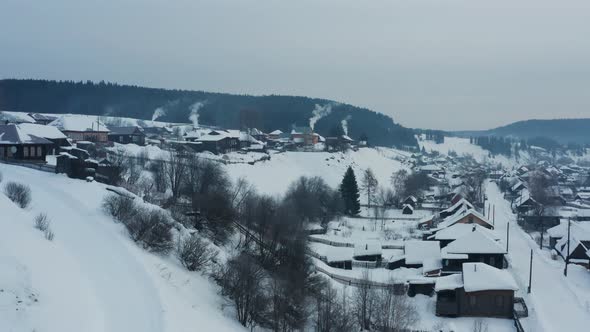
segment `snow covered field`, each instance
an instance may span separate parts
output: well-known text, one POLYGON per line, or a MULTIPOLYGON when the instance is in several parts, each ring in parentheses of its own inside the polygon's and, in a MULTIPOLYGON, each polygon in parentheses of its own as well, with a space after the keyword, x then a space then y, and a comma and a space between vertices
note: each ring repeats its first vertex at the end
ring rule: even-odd
POLYGON ((97 331, 193 331, 197 330, 238 331, 243 329, 233 318, 225 316, 220 309, 222 302, 213 283, 196 273, 189 273, 172 259, 151 254, 141 249, 128 239, 122 226, 115 223, 100 210, 101 200, 107 192, 102 184, 70 179, 65 176, 1 164, 0 169, 4 178, 2 182, 15 181, 31 186, 32 202, 28 208, 22 210, 0 192, 0 303, 0 331, 54 331, 58 332, 97 331), (56 239, 50 242, 44 239, 42 233, 33 228, 33 218, 39 213, 47 213, 56 239))
POLYGON ((449 137, 445 137, 444 143, 438 144, 431 140, 427 140, 419 139, 418 142, 420 149, 424 148, 426 152, 436 151, 447 156, 450 151, 455 151, 459 157, 465 154, 473 156, 477 162, 481 162, 487 159, 488 160, 493 163, 498 163, 510 169, 518 163, 515 160, 501 155, 494 156, 490 158, 490 153, 477 145, 471 144, 469 138, 449 137))

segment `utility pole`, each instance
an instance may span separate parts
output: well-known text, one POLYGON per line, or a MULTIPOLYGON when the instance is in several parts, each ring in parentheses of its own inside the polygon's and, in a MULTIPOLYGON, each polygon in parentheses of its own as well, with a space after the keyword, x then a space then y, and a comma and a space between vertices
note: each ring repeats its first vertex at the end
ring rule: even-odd
POLYGON ((532 280, 532 276, 533 256, 533 249, 531 249, 530 254, 530 260, 529 277, 529 282, 528 289, 527 293, 531 293, 532 280))
POLYGON ((509 247, 509 228, 510 224, 511 223, 507 222, 507 228, 506 245, 506 252, 508 255, 509 247))
POLYGON ((493 222, 494 227, 495 225, 495 205, 494 203, 493 210, 493 220, 492 218, 493 222))
POLYGON ((571 217, 569 217, 568 220, 568 233, 567 246, 567 250, 565 260, 565 264, 564 275, 567 277, 568 266, 570 254, 570 235, 571 221, 571 217))

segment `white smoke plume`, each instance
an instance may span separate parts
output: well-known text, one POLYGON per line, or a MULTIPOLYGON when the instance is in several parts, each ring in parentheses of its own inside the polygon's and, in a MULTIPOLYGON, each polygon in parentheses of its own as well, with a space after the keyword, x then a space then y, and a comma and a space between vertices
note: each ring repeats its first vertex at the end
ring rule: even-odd
POLYGON ((312 130, 313 130, 316 123, 322 118, 330 114, 331 113, 333 104, 332 103, 328 103, 328 104, 321 106, 318 104, 316 104, 314 109, 312 113, 312 117, 309 120, 309 125, 312 130))
POLYGON ((202 101, 198 101, 193 104, 189 107, 190 111, 189 119, 193 124, 194 129, 199 127, 199 111, 205 104, 206 103, 202 101))
POLYGON ((152 121, 154 121, 159 118, 165 115, 166 115, 166 109, 163 107, 157 107, 152 116, 152 121))
POLYGON ((341 119, 341 125, 344 132, 344 134, 348 136, 348 122, 351 118, 351 115, 347 115, 342 121, 341 119))

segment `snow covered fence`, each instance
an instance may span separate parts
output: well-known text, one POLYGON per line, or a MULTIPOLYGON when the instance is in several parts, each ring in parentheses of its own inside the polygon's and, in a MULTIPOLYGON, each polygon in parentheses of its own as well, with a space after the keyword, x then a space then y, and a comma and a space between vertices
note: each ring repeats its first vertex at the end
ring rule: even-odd
POLYGON ((30 163, 19 162, 6 160, 4 159, 0 159, 0 163, 3 163, 13 165, 30 168, 32 169, 39 170, 47 172, 55 173, 55 166, 50 165, 46 164, 30 163))
MULTIPOLYGON (((354 248, 354 243, 344 242, 332 241, 327 239, 311 236, 310 235, 309 240, 310 242, 314 242, 328 245, 336 247, 345 247, 354 248)), ((402 244, 397 244, 392 243, 388 244, 382 244, 381 247, 383 249, 404 249, 404 245, 402 244)))
POLYGON ((357 287, 369 285, 369 287, 382 288, 390 288, 397 294, 405 294, 407 291, 407 285, 404 283, 386 283, 360 279, 339 275, 332 273, 321 267, 316 265, 315 267, 316 271, 318 271, 326 275, 332 279, 345 285, 357 287))

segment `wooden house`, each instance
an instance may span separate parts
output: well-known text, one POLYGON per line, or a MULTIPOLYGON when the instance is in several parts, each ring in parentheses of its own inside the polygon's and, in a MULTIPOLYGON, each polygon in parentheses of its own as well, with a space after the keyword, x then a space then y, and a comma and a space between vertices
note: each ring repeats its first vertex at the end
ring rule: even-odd
POLYGON ((50 123, 48 125, 57 127, 61 131, 69 138, 76 142, 77 141, 87 141, 99 143, 104 143, 108 142, 108 136, 109 130, 105 124, 100 121, 98 117, 84 116, 63 115, 50 123))
POLYGON ((297 144, 302 145, 313 145, 319 143, 319 135, 314 134, 313 130, 309 127, 294 127, 291 132, 290 136, 292 141, 297 144))
POLYGON ((142 128, 137 126, 131 126, 121 127, 109 126, 109 130, 108 137, 109 141, 122 144, 134 144, 142 146, 145 145, 146 136, 142 128))
POLYGON ((35 124, 27 123, 23 123, 18 125, 19 129, 23 132, 28 135, 45 138, 53 143, 51 146, 47 146, 47 155, 54 155, 58 153, 60 148, 71 145, 67 138, 68 137, 55 127, 51 126, 35 124))
POLYGON ((439 215, 442 218, 446 218, 457 213, 460 210, 465 208, 470 209, 474 209, 474 206, 468 201, 464 199, 461 199, 450 207, 440 212, 439 215))
POLYGON ((498 241, 488 236, 483 231, 479 231, 477 227, 473 226, 472 231, 465 235, 450 243, 441 250, 441 254, 443 265, 443 272, 450 273, 460 271, 462 264, 466 262, 481 262, 500 269, 505 268, 505 261, 504 257, 507 248, 498 241))
POLYGON ((211 152, 215 154, 224 154, 230 152, 239 150, 240 146, 239 135, 235 135, 229 131, 223 130, 211 130, 210 132, 197 138, 187 138, 186 137, 187 141, 194 142, 199 144, 198 149, 201 151, 207 151, 211 152))
POLYGON ((50 122, 54 121, 57 117, 58 116, 47 115, 36 113, 29 113, 28 115, 34 120, 36 124, 44 125, 48 125, 50 122))
POLYGON ((53 144, 54 143, 44 138, 28 134, 19 128, 19 126, 14 124, 7 125, 0 125, 0 159, 4 159, 13 161, 34 162, 40 162, 45 163, 47 153, 53 144))
POLYGON ((436 316, 447 316, 460 317, 464 316, 483 317, 513 318, 514 304, 514 293, 518 288, 516 282, 508 271, 498 269, 482 263, 465 263, 462 267, 462 273, 438 278, 436 282, 435 289, 437 295, 436 306, 436 316))
POLYGON ((427 237, 428 240, 440 241, 440 247, 443 248, 452 242, 474 231, 474 227, 477 232, 481 232, 489 237, 494 240, 500 240, 499 234, 493 230, 489 229, 478 224, 468 224, 458 223, 442 229, 438 229, 434 230, 434 234, 427 237))
POLYGON ((402 208, 402 214, 406 215, 410 215, 413 214, 414 210, 414 207, 412 205, 408 204, 404 204, 402 208))
POLYGON ((441 222, 437 226, 438 229, 446 228, 455 224, 479 224, 479 225, 489 229, 493 229, 494 227, 492 223, 484 216, 475 210, 464 207, 458 211, 454 214, 446 218, 441 222))
POLYGON ((590 269, 590 233, 581 230, 573 231, 570 228, 569 245, 569 256, 568 253, 568 238, 567 234, 555 243, 555 249, 564 260, 568 259, 569 263, 578 264, 590 269))

